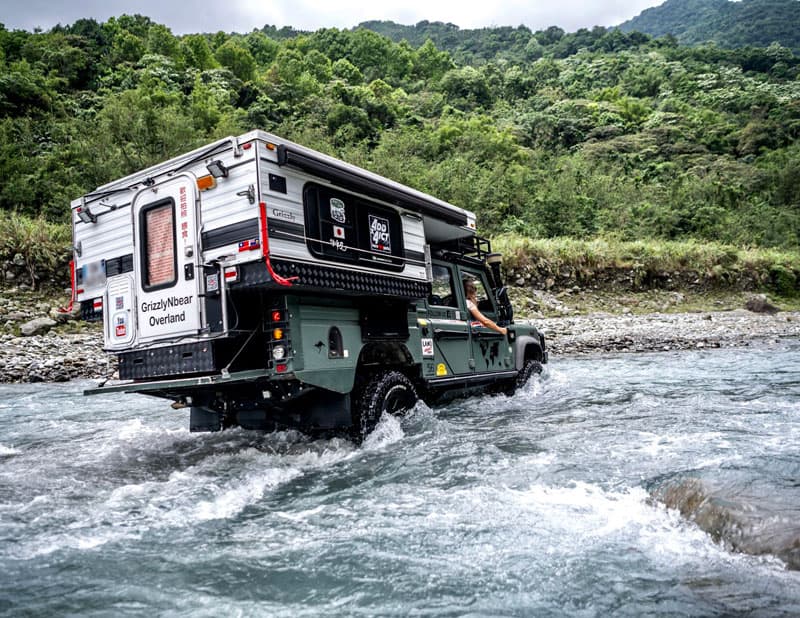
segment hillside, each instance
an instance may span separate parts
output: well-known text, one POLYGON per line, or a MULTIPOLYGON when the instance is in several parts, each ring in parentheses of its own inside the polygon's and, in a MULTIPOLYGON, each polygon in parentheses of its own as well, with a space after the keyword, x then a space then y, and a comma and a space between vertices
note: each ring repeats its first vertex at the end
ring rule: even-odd
POLYGON ((681 44, 691 44, 714 42, 722 46, 731 48, 749 46, 766 47, 775 42, 800 54, 800 2, 796 0, 744 0, 737 2, 726 0, 667 0, 664 4, 644 11, 638 16, 618 26, 624 32, 638 31, 657 37, 673 34, 681 44))
MULTIPOLYGON (((673 41, 600 28, 568 33, 556 28, 530 34, 524 28, 471 31, 459 43, 464 61, 428 40, 421 44, 397 43, 365 28, 298 33, 290 29, 178 36, 146 17, 124 15, 102 23, 86 19, 48 32, 0 31, 0 203, 0 211, 65 222, 70 200, 104 183, 223 136, 259 127, 340 157, 476 212, 484 233, 516 233, 535 238, 557 237, 718 241, 743 246, 798 248, 800 239, 800 60, 781 48, 725 50, 715 46, 682 47, 673 41)), ((6 241, 13 236, 0 229, 0 260, 13 258, 17 250, 6 241)), ((42 227, 35 225, 16 234, 33 238, 42 227)))

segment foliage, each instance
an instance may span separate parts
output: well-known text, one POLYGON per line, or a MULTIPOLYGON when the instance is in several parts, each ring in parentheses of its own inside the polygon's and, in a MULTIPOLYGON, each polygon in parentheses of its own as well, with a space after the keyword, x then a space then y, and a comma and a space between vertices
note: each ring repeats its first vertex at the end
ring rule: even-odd
POLYGON ((62 279, 71 255, 71 228, 67 225, 49 222, 40 217, 34 219, 22 216, 16 216, 0 211, 0 265, 11 264, 17 266, 23 266, 29 278, 29 285, 34 289, 38 286, 40 279, 62 279))
POLYGON ((725 47, 768 47, 772 42, 800 53, 800 9, 797 0, 744 0, 737 2, 726 0, 667 0, 664 4, 644 11, 638 16, 620 25, 620 29, 626 32, 640 31, 655 36, 674 35, 682 44, 695 44, 713 41, 725 47))
POLYGON ((533 267, 537 273, 570 273, 571 278, 589 282, 599 282, 604 273, 613 273, 612 277, 618 277, 620 273, 627 273, 641 281, 675 278, 720 288, 768 287, 781 296, 790 297, 800 294, 797 284, 800 273, 800 252, 769 249, 746 249, 714 242, 709 243, 664 241, 652 240, 626 242, 605 238, 582 240, 570 238, 533 239, 511 234, 493 240, 493 249, 504 253, 504 268, 517 273, 533 267))
MULTIPOLYGON (((268 26, 245 35, 220 33, 179 35, 141 15, 123 15, 101 23, 89 19, 37 33, 0 29, 0 163, 5 173, 0 188, 0 211, 66 222, 70 201, 98 186, 222 136, 262 128, 345 159, 476 212, 483 232, 545 237, 605 238, 627 243, 643 239, 726 243, 735 246, 797 248, 800 244, 800 60, 781 45, 727 49, 712 43, 686 48, 669 35, 655 40, 641 33, 595 28, 568 33, 555 26, 535 33, 524 27, 462 30, 451 24, 421 22, 414 27, 373 21, 353 30, 325 29, 310 33, 268 26)), ((791 283, 791 278, 776 269, 774 279, 791 283)), ((784 0, 773 0, 780 16, 784 0)))

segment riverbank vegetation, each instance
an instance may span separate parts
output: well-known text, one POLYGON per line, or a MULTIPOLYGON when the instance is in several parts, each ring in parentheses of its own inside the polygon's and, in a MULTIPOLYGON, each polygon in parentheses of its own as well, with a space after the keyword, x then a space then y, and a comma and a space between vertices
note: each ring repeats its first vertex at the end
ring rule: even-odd
MULTIPOLYGON (((57 237, 42 264, 69 253, 66 227, 47 225, 67 222, 70 200, 102 184, 214 139, 256 128, 265 129, 362 166, 476 212, 481 231, 532 253, 525 259, 559 263, 570 253, 587 264, 596 257, 579 251, 622 251, 615 259, 621 265, 642 246, 645 273, 659 251, 674 252, 697 272, 757 269, 757 281, 780 288, 800 275, 795 256, 800 240, 800 60, 786 47, 723 49, 711 44, 684 48, 673 39, 597 28, 570 33, 554 27, 534 33, 523 27, 478 30, 456 51, 431 42, 396 42, 364 27, 353 30, 325 29, 312 33, 268 27, 245 34, 196 34, 181 36, 143 16, 123 16, 99 23, 89 19, 37 33, 0 29, 0 163, 5 175, 0 187, 4 263, 27 261, 23 227, 57 237), (764 256, 750 263, 748 255, 764 256)), ((33 235, 28 254, 44 251, 41 239, 33 235)))

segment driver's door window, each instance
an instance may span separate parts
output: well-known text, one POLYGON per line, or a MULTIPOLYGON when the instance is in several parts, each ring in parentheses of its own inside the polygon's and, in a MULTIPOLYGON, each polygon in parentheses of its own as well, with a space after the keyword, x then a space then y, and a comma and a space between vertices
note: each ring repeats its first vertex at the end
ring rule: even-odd
POLYGON ((429 298, 429 304, 437 306, 457 307, 457 298, 454 290, 452 273, 451 269, 441 265, 433 265, 432 270, 433 279, 432 282, 432 292, 429 298))

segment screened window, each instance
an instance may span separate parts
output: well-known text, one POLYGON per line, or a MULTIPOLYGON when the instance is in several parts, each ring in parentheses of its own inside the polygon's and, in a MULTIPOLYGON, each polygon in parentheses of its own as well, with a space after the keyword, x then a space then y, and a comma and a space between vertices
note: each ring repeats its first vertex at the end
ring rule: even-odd
POLYGON ((149 289, 168 287, 175 284, 177 279, 176 255, 175 250, 175 216, 173 202, 170 200, 147 208, 142 211, 143 236, 142 250, 143 266, 143 289, 149 289))

